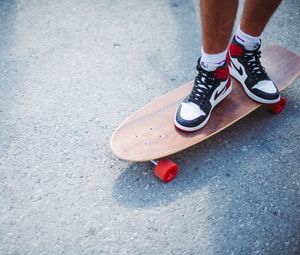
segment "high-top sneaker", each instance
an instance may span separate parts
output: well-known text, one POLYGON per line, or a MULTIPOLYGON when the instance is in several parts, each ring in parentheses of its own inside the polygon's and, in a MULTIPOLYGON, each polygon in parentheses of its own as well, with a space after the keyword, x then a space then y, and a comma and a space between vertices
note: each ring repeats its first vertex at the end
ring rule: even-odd
POLYGON ((184 131, 195 131, 203 127, 208 121, 212 111, 214 107, 226 97, 230 92, 232 88, 228 65, 226 61, 223 66, 219 67, 214 71, 207 71, 201 66, 199 58, 197 68, 198 74, 195 78, 194 85, 192 90, 188 97, 184 99, 184 100, 179 107, 175 115, 175 123, 176 127, 184 131))
POLYGON ((256 49, 252 51, 246 50, 243 45, 239 44, 234 37, 229 47, 229 56, 230 60, 229 62, 230 74, 239 81, 242 85, 247 95, 254 100, 260 103, 269 104, 277 103, 280 99, 279 91, 276 86, 271 80, 267 74, 264 67, 261 64, 260 59, 261 55, 260 46, 259 44, 256 49))

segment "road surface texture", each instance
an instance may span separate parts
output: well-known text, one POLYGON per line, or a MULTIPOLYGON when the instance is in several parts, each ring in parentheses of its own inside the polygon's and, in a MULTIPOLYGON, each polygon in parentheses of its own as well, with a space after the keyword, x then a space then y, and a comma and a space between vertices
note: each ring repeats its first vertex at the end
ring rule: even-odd
MULTIPOLYGON (((250 254, 273 255, 300 255, 300 79, 283 93, 289 102, 283 112, 275 117, 263 108, 258 110, 228 129, 206 141, 171 157, 181 166, 181 171, 173 182, 165 185, 153 176, 151 163, 127 163, 116 158, 109 149, 110 135, 123 119, 148 102, 194 78, 196 61, 199 56, 201 39, 200 35, 198 5, 195 0, 98 0, 27 0, 0 0, 0 254, 22 255, 27 254, 161 254, 246 255, 250 254)), ((276 43, 300 54, 300 0, 283 1, 263 35, 263 45, 276 43)))

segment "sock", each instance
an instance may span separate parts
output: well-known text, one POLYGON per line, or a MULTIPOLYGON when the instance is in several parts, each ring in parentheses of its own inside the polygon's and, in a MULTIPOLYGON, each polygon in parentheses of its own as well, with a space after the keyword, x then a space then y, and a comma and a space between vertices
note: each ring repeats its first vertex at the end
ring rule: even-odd
POLYGON ((236 41, 244 46, 246 50, 252 51, 258 48, 258 47, 261 43, 261 39, 259 38, 262 36, 255 37, 245 33, 238 27, 237 33, 236 33, 235 37, 236 41))
POLYGON ((207 71, 213 71, 224 64, 226 59, 227 50, 217 54, 208 54, 204 52, 203 47, 201 49, 202 55, 200 61, 200 63, 201 67, 207 71))

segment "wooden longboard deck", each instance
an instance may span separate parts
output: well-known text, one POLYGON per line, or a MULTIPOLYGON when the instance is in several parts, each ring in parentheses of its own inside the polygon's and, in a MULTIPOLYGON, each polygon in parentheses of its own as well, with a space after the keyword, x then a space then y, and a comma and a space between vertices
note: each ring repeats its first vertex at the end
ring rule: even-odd
MULTIPOLYGON (((232 91, 229 96, 225 99, 214 109, 206 126, 198 131, 190 133, 182 132, 175 128, 174 123, 174 116, 178 106, 183 99, 188 95, 191 90, 193 85, 192 81, 164 95, 143 107, 125 120, 113 134, 110 145, 114 154, 120 158, 129 161, 139 162, 162 158, 185 149, 204 140, 226 128, 256 109, 261 105, 248 98, 240 84, 236 80, 232 78, 233 86, 232 91)), ((300 74, 300 57, 285 48, 276 45, 272 45, 262 50, 262 63, 271 78, 275 83, 280 91, 289 86, 300 74)))

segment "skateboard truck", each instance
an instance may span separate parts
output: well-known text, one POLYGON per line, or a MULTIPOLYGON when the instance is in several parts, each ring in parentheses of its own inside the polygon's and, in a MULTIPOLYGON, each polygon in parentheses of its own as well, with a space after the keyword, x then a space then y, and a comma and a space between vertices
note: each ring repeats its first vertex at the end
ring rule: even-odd
POLYGON ((174 179, 177 174, 178 170, 178 165, 171 161, 171 160, 164 158, 165 159, 155 160, 150 160, 150 161, 154 166, 155 164, 154 172, 155 176, 156 176, 164 182, 166 183, 169 182, 174 179))

